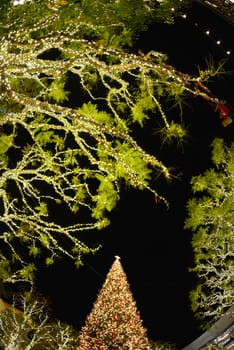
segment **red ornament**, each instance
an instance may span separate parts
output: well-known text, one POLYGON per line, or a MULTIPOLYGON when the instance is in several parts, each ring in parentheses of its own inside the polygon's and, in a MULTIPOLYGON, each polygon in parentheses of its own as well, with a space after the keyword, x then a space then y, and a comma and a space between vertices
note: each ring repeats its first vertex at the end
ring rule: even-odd
POLYGON ((231 112, 231 108, 225 104, 220 102, 216 105, 216 109, 215 110, 219 112, 220 117, 222 120, 222 125, 225 127, 232 123, 231 112))
POLYGON ((161 198, 160 197, 155 195, 155 203, 158 204, 161 202, 161 198))
POLYGON ((218 103, 216 107, 216 110, 218 110, 220 114, 220 118, 225 119, 230 115, 230 108, 226 105, 223 103, 218 103))

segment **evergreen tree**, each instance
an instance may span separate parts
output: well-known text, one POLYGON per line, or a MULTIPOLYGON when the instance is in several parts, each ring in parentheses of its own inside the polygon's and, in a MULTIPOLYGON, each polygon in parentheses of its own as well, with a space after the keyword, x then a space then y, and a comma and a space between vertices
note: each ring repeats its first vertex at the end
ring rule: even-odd
POLYGON ((115 350, 150 350, 151 347, 146 335, 146 330, 143 328, 141 319, 127 281, 127 277, 117 256, 108 273, 102 288, 99 293, 96 301, 91 312, 87 318, 85 326, 82 328, 77 349, 78 350, 115 350))
POLYGON ((206 171, 203 175, 195 176, 191 181, 193 193, 197 196, 189 200, 187 207, 188 211, 188 216, 185 222, 185 227, 193 231, 192 245, 194 254, 194 267, 191 269, 197 274, 199 282, 196 289, 191 292, 191 302, 192 308, 198 318, 203 320, 202 328, 209 326, 216 320, 220 318, 225 312, 234 302, 234 292, 233 288, 234 274, 234 242, 233 238, 234 226, 234 142, 229 146, 225 144, 222 139, 215 139, 212 145, 212 159, 214 167, 206 171))
POLYGON ((184 1, 113 0, 83 1, 55 0, 2 0, 0 7, 0 175, 1 275, 4 282, 32 281, 36 270, 35 260, 39 257, 49 266, 62 254, 74 259, 77 266, 82 263, 82 254, 96 252, 79 239, 79 232, 103 228, 109 223, 108 214, 115 206, 120 196, 120 185, 124 183, 138 189, 151 191, 153 198, 166 202, 162 195, 150 182, 152 172, 170 178, 169 170, 157 157, 148 153, 139 145, 132 132, 134 123, 143 126, 148 118, 157 116, 161 124, 161 133, 166 140, 183 139, 187 131, 182 127, 179 110, 175 110, 175 120, 168 120, 163 104, 167 100, 167 110, 170 101, 180 107, 183 93, 203 97, 212 103, 219 103, 203 84, 209 76, 215 75, 218 70, 210 68, 193 77, 178 71, 167 63, 165 55, 152 51, 146 54, 138 54, 130 51, 136 37, 157 15, 165 21, 178 11, 184 1), (175 11, 169 10, 171 5, 175 11))

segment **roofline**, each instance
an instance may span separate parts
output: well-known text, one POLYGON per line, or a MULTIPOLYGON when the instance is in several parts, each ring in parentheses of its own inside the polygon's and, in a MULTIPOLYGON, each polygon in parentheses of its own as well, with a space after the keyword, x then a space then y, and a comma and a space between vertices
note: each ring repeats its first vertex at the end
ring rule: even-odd
MULTIPOLYGON (((211 1, 207 0, 193 0, 191 1, 196 2, 204 6, 213 12, 228 23, 229 24, 233 26, 234 26, 234 18, 230 17, 220 10, 219 6, 218 5, 216 6, 211 2, 212 0, 211 1)), ((230 1, 230 6, 234 6, 230 1)))
POLYGON ((183 348, 182 350, 198 350, 209 343, 214 340, 218 337, 234 324, 234 305, 227 310, 227 312, 216 322, 215 322, 213 326, 192 342, 183 348))

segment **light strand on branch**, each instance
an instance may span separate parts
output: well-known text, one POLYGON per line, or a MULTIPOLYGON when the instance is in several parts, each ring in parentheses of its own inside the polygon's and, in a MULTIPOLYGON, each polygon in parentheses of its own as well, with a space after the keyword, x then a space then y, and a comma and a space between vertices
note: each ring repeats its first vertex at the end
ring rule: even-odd
MULTIPOLYGON (((120 184, 124 183, 138 189, 150 191, 157 200, 167 204, 166 199, 151 185, 151 173, 156 172, 168 179, 171 175, 166 165, 154 155, 148 154, 134 138, 131 127, 136 122, 142 127, 147 119, 159 117, 165 132, 175 139, 180 138, 186 134, 181 125, 169 120, 164 108, 164 102, 168 97, 180 100, 184 92, 213 101, 214 97, 202 84, 202 76, 193 77, 180 72, 166 63, 164 55, 152 51, 145 55, 126 52, 119 42, 129 39, 126 20, 117 15, 118 10, 122 16, 124 3, 106 4, 105 11, 94 7, 90 14, 83 4, 69 4, 59 1, 34 1, 8 9, 5 21, 1 27, 0 50, 0 113, 1 117, 0 152, 1 178, 0 182, 1 222, 4 228, 0 236, 6 253, 3 257, 3 267, 8 263, 6 257, 13 255, 14 265, 24 266, 16 275, 31 280, 35 266, 28 264, 34 259, 45 255, 46 265, 50 264, 62 254, 71 257, 80 265, 83 253, 96 252, 78 239, 80 231, 100 229, 109 224, 108 213, 113 210, 120 196, 120 184), (60 215, 61 208, 65 209, 74 224, 61 220, 60 215), (22 246, 28 247, 24 258, 21 254, 22 246), (93 11, 98 13, 94 18, 93 11), (114 11, 111 6, 117 6, 114 11)), ((150 6, 148 2, 143 1, 142 6, 136 9, 143 19, 150 6)), ((10 271, 4 278, 11 281, 10 271)))

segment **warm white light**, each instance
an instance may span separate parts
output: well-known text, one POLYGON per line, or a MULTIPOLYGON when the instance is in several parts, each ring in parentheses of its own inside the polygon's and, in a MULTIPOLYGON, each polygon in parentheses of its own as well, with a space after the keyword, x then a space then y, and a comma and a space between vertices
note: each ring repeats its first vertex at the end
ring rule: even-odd
POLYGON ((221 43, 221 41, 219 40, 216 42, 219 46, 221 43))
POLYGON ((172 6, 171 11, 175 11, 175 7, 174 9, 172 6))
POLYGON ((206 33, 208 36, 210 34, 210 30, 207 30, 206 33))
POLYGON ((187 14, 183 14, 182 16, 183 18, 187 18, 187 14))
POLYGON ((20 5, 24 3, 24 0, 14 0, 13 3, 14 6, 20 5))
POLYGON ((14 6, 22 5, 23 4, 27 1, 29 0, 13 0, 12 3, 14 6))
POLYGON ((229 50, 225 52, 228 54, 226 55, 230 55, 231 53, 231 51, 229 50))

